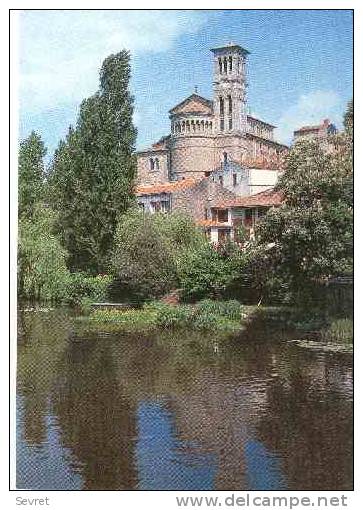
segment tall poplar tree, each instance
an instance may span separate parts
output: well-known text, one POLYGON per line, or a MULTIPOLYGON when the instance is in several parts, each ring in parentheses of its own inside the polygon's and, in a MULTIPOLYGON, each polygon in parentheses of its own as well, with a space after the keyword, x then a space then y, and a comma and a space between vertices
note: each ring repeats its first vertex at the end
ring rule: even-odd
POLYGON ((28 138, 20 142, 18 161, 18 205, 19 217, 25 216, 30 217, 34 211, 35 204, 39 202, 43 196, 44 186, 44 164, 43 159, 46 153, 44 144, 40 136, 33 130, 28 138))
POLYGON ((132 189, 136 166, 134 147, 136 139, 136 130, 132 122, 133 106, 133 98, 129 91, 129 83, 131 74, 129 53, 124 50, 119 53, 105 58, 100 71, 100 84, 98 92, 82 102, 76 128, 70 128, 65 141, 61 141, 55 155, 49 179, 49 197, 59 216, 58 224, 63 243, 70 256, 69 263, 71 269, 82 270, 97 273, 106 270, 115 231, 117 216, 128 208, 133 196, 132 189))

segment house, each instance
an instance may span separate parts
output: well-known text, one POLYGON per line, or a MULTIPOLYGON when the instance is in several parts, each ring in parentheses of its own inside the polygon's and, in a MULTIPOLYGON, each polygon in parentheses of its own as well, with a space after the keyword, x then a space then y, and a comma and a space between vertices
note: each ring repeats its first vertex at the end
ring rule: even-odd
POLYGON ((274 189, 270 189, 253 195, 214 202, 211 206, 207 213, 207 218, 198 223, 204 230, 211 242, 218 243, 228 240, 242 241, 242 237, 246 236, 249 240, 254 238, 255 228, 260 218, 266 214, 267 210, 273 207, 279 207, 283 202, 282 194, 274 189), (241 237, 241 228, 243 233, 241 237))
POLYGON ((305 140, 316 140, 322 142, 326 141, 328 139, 329 135, 333 135, 337 133, 337 129, 333 123, 331 123, 329 119, 324 119, 321 124, 317 125, 304 126, 294 131, 294 144, 298 141, 305 140))

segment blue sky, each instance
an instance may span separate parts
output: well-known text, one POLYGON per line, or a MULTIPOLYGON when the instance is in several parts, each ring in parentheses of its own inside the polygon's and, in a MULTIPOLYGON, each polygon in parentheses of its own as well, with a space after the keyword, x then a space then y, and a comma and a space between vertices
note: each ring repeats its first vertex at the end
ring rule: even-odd
POLYGON ((293 130, 302 125, 317 122, 327 116, 339 126, 346 103, 352 96, 352 12, 347 10, 334 11, 290 10, 285 11, 257 10, 146 11, 27 11, 20 14, 20 137, 24 138, 34 129, 42 135, 51 156, 60 139, 65 136, 68 126, 76 121, 79 103, 98 89, 98 71, 105 56, 125 48, 130 49, 132 56, 132 77, 131 88, 135 98, 135 123, 138 129, 137 148, 145 147, 169 131, 168 110, 193 92, 196 84, 200 95, 212 98, 212 64, 210 48, 232 41, 250 50, 248 70, 249 79, 248 100, 251 113, 277 126, 276 139, 288 144, 293 130))

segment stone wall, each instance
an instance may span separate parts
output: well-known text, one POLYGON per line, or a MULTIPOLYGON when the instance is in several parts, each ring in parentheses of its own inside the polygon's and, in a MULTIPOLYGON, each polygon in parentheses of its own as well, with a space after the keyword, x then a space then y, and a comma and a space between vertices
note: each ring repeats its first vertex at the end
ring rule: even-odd
POLYGON ((194 186, 190 188, 173 193, 171 206, 173 211, 178 211, 189 215, 197 222, 205 219, 206 209, 209 210, 212 204, 225 200, 229 200, 235 198, 235 195, 210 179, 203 179, 194 186))
POLYGON ((190 177, 198 179, 204 177, 206 172, 210 172, 215 166, 215 156, 214 137, 194 136, 188 137, 172 138, 170 143, 171 155, 171 160, 172 178, 177 180, 190 177))
POLYGON ((137 175, 136 184, 151 185, 164 183, 169 181, 169 150, 164 150, 156 151, 155 150, 142 152, 137 154, 137 175), (154 169, 151 168, 151 160, 154 160, 154 169))

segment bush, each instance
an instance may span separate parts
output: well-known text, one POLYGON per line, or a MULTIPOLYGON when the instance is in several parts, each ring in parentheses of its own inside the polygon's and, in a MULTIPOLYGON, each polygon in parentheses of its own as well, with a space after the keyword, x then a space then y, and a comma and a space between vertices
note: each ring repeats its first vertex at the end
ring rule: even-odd
POLYGON ((76 273, 71 273, 68 288, 68 300, 70 304, 85 306, 91 302, 105 301, 108 296, 108 288, 112 281, 112 277, 108 275, 103 275, 91 276, 81 272, 74 272, 76 273))
POLYGON ((216 301, 208 299, 200 301, 197 305, 197 309, 200 315, 206 314, 210 314, 223 316, 231 320, 240 320, 241 316, 241 304, 236 300, 220 301, 216 301))
POLYGON ((177 213, 148 215, 136 210, 132 210, 121 216, 117 229, 112 266, 115 276, 135 299, 147 299, 160 297, 172 289, 178 287, 178 276, 177 272, 178 262, 181 254, 202 242, 202 235, 195 226, 191 218, 177 213))
POLYGON ((194 301, 205 298, 219 298, 223 296, 225 292, 236 276, 234 266, 230 257, 220 252, 206 241, 200 245, 190 250, 184 252, 180 259, 178 266, 179 285, 182 291, 182 299, 194 301))
POLYGON ((161 304, 161 306, 159 305, 157 309, 157 320, 156 318, 157 325, 163 328, 181 328, 186 327, 190 324, 193 314, 192 306, 186 305, 173 306, 165 304, 161 304))
POLYGON ((67 254, 54 231, 54 225, 56 217, 53 211, 41 204, 37 204, 32 217, 22 217, 19 222, 18 261, 18 288, 19 298, 37 302, 64 302, 67 297, 67 291, 70 275, 66 265, 67 254))

